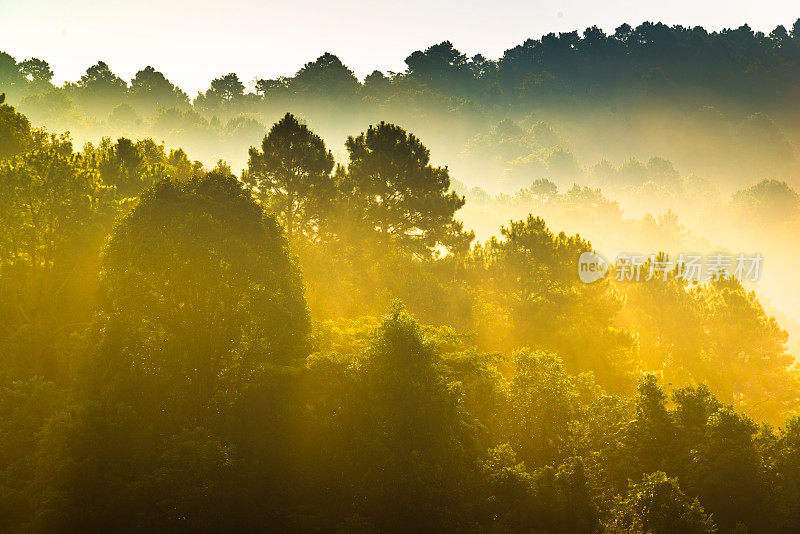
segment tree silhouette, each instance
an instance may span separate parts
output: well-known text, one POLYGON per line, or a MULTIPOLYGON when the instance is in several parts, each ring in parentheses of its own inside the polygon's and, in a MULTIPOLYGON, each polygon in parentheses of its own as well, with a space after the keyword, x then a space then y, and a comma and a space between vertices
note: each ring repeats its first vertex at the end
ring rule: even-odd
POLYGON ((331 172, 335 163, 331 152, 326 150, 324 141, 304 124, 300 124, 292 114, 288 113, 273 126, 263 140, 260 151, 255 148, 250 148, 248 168, 243 180, 255 190, 257 195, 268 209, 275 213, 285 228, 289 242, 300 233, 311 237, 319 227, 323 206, 333 196, 331 172))
POLYGON ((350 195, 363 220, 369 227, 374 228, 385 241, 394 243, 422 257, 432 257, 438 244, 454 251, 463 251, 473 236, 464 233, 462 224, 454 219, 455 212, 464 205, 464 198, 451 191, 448 168, 431 166, 429 150, 412 134, 393 124, 381 123, 358 136, 348 138, 346 144, 349 156, 346 181, 346 194, 350 195))

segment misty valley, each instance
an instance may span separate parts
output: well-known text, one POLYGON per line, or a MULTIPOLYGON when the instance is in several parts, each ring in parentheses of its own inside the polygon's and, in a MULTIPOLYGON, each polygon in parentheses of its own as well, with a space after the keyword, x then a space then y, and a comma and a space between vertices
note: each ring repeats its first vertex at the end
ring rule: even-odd
POLYGON ((403 72, 375 72, 359 78, 337 55, 324 53, 291 75, 247 81, 225 72, 192 97, 151 65, 123 80, 110 59, 92 64, 78 80, 57 83, 47 58, 0 57, 0 532, 484 532, 685 534, 800 532, 800 161, 800 20, 767 33, 745 26, 717 31, 658 23, 547 34, 510 48, 497 59, 464 54, 448 40, 408 54, 403 72))

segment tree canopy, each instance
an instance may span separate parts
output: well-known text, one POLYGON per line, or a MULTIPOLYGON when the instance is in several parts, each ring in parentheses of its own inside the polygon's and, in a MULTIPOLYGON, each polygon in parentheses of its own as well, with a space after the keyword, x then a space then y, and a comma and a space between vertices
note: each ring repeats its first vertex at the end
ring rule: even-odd
MULTIPOLYGON (((634 244, 696 244, 685 218, 660 203, 666 198, 691 199, 699 221, 721 217, 712 230, 740 222, 732 245, 767 242, 765 227, 786 250, 800 227, 796 186, 790 174, 770 174, 756 161, 760 179, 729 187, 723 200, 711 180, 690 174, 667 157, 644 155, 631 102, 633 93, 674 112, 671 101, 711 93, 778 107, 773 91, 795 87, 799 25, 763 36, 745 27, 717 32, 647 23, 607 35, 597 28, 532 39, 495 61, 460 53, 449 41, 409 55, 405 73, 373 73, 362 83, 331 53, 305 65, 295 76, 259 81, 254 95, 234 73, 218 78, 192 101, 160 72, 147 66, 128 84, 99 61, 76 83, 54 88, 48 63, 0 54, 0 85, 22 112, 0 99, 0 532, 460 532, 770 534, 800 531, 800 376, 787 330, 792 324, 754 283, 723 269, 705 281, 684 280, 685 262, 634 283, 613 275, 584 284, 578 275, 580 257, 617 233, 634 244), (562 125, 593 121, 632 144, 593 165, 572 148, 606 142, 562 125), (46 117, 99 128, 89 143, 36 126, 46 117), (473 164, 478 174, 503 166, 501 179, 517 189, 491 192, 461 179, 473 164), (453 171, 436 135, 462 136, 459 152, 470 165, 453 171), (494 227, 478 240, 463 219, 471 210, 494 227), (214 153, 204 164, 184 139, 214 153), (631 197, 649 212, 630 214, 631 197), (240 151, 238 163, 225 158, 227 149, 240 151), (564 119, 553 127, 548 112, 564 119)), ((709 135, 690 139, 706 150, 721 131, 730 153, 761 149, 777 161, 794 150, 791 136, 766 114, 702 108, 685 117, 648 116, 652 138, 666 139, 679 119, 709 135)), ((671 253, 659 250, 644 265, 668 262, 671 253)))

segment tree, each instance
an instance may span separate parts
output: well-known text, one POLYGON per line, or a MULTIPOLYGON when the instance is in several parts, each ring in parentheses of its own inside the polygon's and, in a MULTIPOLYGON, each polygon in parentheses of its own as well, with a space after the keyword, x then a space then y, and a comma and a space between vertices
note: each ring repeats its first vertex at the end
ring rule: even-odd
POLYGON ((468 65, 467 56, 454 48, 451 42, 445 41, 430 47, 423 52, 415 51, 405 59, 408 70, 409 76, 426 84, 435 90, 451 94, 469 94, 471 88, 468 84, 473 81, 473 74, 468 65))
POLYGON ((364 78, 364 92, 368 95, 378 98, 385 95, 386 91, 391 87, 391 78, 387 77, 380 70, 375 70, 364 78))
POLYGON ((151 113, 160 108, 188 107, 188 98, 186 94, 168 80, 161 72, 157 71, 152 66, 147 66, 146 68, 137 72, 130 85, 130 91, 132 102, 136 104, 146 112, 151 113))
POLYGON ((707 336, 703 349, 704 357, 700 379, 709 383, 719 398, 764 419, 778 421, 797 408, 800 398, 798 394, 799 375, 793 367, 794 358, 787 350, 788 333, 779 326, 775 318, 767 314, 754 291, 747 291, 736 278, 723 278, 697 287, 694 294, 701 308, 701 320, 707 336))
POLYGON ((289 91, 290 78, 284 77, 279 77, 275 79, 258 79, 255 84, 256 93, 263 98, 267 98, 275 95, 276 94, 285 93, 289 91))
POLYGON ((43 60, 34 58, 22 61, 19 65, 20 71, 26 79, 31 87, 37 92, 43 92, 52 87, 51 81, 54 74, 48 63, 43 60))
POLYGON ((333 154, 326 149, 324 141, 304 124, 300 124, 292 114, 288 113, 273 126, 263 140, 260 151, 255 148, 250 148, 248 167, 244 180, 255 192, 269 210, 276 215, 283 225, 290 242, 299 235, 311 236, 320 228, 322 204, 333 196, 331 172, 334 165, 333 154))
POLYGON ((565 459, 572 436, 571 431, 577 416, 577 394, 571 380, 564 370, 560 359, 554 354, 521 350, 514 355, 514 375, 507 387, 506 412, 504 416, 505 435, 527 466, 537 468, 550 464, 556 464, 565 459))
POLYGON ((291 80, 290 85, 297 93, 303 93, 325 98, 335 97, 342 98, 350 97, 355 95, 360 85, 352 71, 344 65, 338 57, 329 53, 325 53, 314 61, 306 63, 291 80))
POLYGON ((800 498, 800 416, 794 416, 787 420, 785 426, 780 431, 775 458, 776 462, 775 469, 778 474, 776 494, 773 498, 775 502, 776 515, 774 519, 776 527, 775 532, 788 532, 800 529, 800 511, 795 504, 800 498))
POLYGON ((752 187, 738 191, 733 196, 731 204, 737 215, 748 217, 756 220, 760 223, 782 223, 800 216, 800 195, 785 182, 765 179, 752 187))
POLYGON ((633 341, 628 333, 615 328, 613 320, 621 307, 619 297, 606 280, 584 285, 578 277, 578 259, 582 253, 592 250, 591 245, 579 235, 555 234, 549 230, 543 218, 530 215, 525 220, 513 221, 501 228, 501 235, 473 248, 467 263, 467 281, 481 288, 475 307, 479 339, 486 348, 511 350, 519 344, 539 347, 559 354, 569 372, 594 371, 602 385, 615 391, 632 386, 633 341), (555 321, 560 328, 551 328, 555 321))
POLYGON ((235 73, 231 73, 213 80, 210 87, 203 96, 204 98, 203 102, 214 105, 230 104, 239 100, 244 94, 244 86, 235 73))
POLYGON ((556 184, 546 179, 538 179, 533 181, 533 182, 529 188, 530 193, 533 195, 543 204, 558 194, 558 189, 556 184))
POLYGON ((792 26, 791 35, 794 40, 800 40, 800 18, 798 18, 793 24, 792 26))
POLYGON ((731 532, 738 521, 755 528, 761 520, 761 514, 769 503, 769 489, 758 445, 757 435, 759 428, 752 419, 724 406, 709 417, 702 440, 696 448, 691 468, 683 480, 685 488, 700 499, 704 506, 714 517, 722 532, 731 532))
POLYGON ((101 61, 90 67, 73 88, 77 92, 79 101, 90 111, 98 115, 104 114, 119 103, 122 99, 127 89, 126 82, 111 72, 106 62, 101 61))
POLYGON ((244 93, 244 85, 239 81, 238 76, 234 73, 230 73, 220 78, 214 79, 211 84, 210 90, 214 96, 216 96, 225 102, 231 102, 241 97, 244 93))
POLYGON ((637 478, 643 474, 651 472, 669 469, 671 463, 675 458, 675 445, 676 431, 672 416, 666 406, 667 397, 654 375, 648 374, 642 377, 638 385, 638 394, 635 401, 636 413, 627 430, 625 442, 629 468, 629 478, 637 478))
POLYGON ((10 97, 19 97, 24 91, 26 80, 20 70, 20 66, 12 56, 4 52, 0 51, 0 89, 8 93, 10 97))
POLYGON ((395 125, 382 122, 356 137, 349 137, 346 142, 349 158, 345 189, 366 226, 375 230, 386 243, 392 243, 424 258, 434 257, 437 246, 442 246, 453 252, 464 252, 474 235, 463 232, 463 224, 454 219, 455 212, 464 205, 465 199, 450 190, 449 169, 430 165, 430 151, 412 134, 395 125))
POLYGON ((606 531, 613 534, 715 534, 717 530, 710 516, 706 514, 697 499, 691 499, 681 490, 676 479, 667 477, 663 471, 644 476, 640 483, 631 485, 627 495, 618 501, 606 531))
POLYGON ((356 512, 369 518, 384 529, 396 530, 397 526, 457 530, 461 522, 454 513, 469 493, 465 486, 474 468, 469 460, 474 451, 471 417, 464 412, 457 386, 446 382, 438 349, 423 332, 420 326, 396 301, 372 339, 359 373, 354 407, 356 426, 350 430, 349 461, 355 494, 350 501, 356 505, 356 512))
POLYGON ((97 146, 87 143, 84 147, 83 154, 97 171, 105 184, 113 186, 119 195, 126 198, 134 198, 147 188, 166 177, 179 181, 186 181, 191 177, 203 174, 202 163, 189 161, 188 157, 182 149, 174 149, 167 153, 163 141, 160 145, 151 139, 143 139, 135 142, 122 136, 115 143, 106 137, 97 146))
POLYGON ((0 160, 16 154, 22 151, 32 144, 33 140, 32 130, 29 120, 23 115, 17 112, 14 107, 4 103, 5 99, 5 93, 0 93, 0 160))
POLYGON ((28 373, 53 379, 62 377, 64 369, 61 349, 57 349, 70 334, 83 330, 95 309, 96 275, 100 247, 116 211, 113 190, 103 186, 81 156, 73 153, 71 141, 67 136, 38 139, 36 147, 11 159, 0 161, 0 338, 5 344, 0 376, 25 377, 28 373))
POLYGON ((488 459, 481 462, 491 495, 488 499, 487 511, 493 522, 497 532, 542 532, 552 534, 565 534, 578 532, 592 534, 601 532, 597 506, 593 503, 589 482, 582 463, 579 459, 572 459, 557 467, 547 466, 528 474, 524 462, 517 463, 514 451, 507 443, 489 450, 488 459))
POLYGON ((177 411, 199 418, 214 395, 226 389, 234 396, 238 386, 262 372, 265 366, 287 362, 305 355, 308 316, 298 270, 288 255, 286 241, 273 219, 267 216, 233 176, 211 173, 184 183, 163 180, 144 193, 139 203, 116 228, 104 253, 102 273, 110 298, 109 338, 104 342, 103 356, 128 375, 159 383, 177 411))

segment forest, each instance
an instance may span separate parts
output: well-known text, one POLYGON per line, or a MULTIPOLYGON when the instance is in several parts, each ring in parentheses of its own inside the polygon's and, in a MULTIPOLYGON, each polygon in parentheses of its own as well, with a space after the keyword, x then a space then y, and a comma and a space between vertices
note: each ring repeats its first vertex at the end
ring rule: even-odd
POLYGON ((719 32, 656 23, 546 35, 510 49, 500 58, 467 57, 446 41, 408 55, 404 73, 374 72, 361 81, 334 55, 326 53, 288 77, 247 81, 225 73, 192 98, 151 66, 125 81, 100 60, 77 81, 55 86, 48 61, 0 55, 0 533, 83 532, 411 532, 673 534, 800 532, 800 288, 796 273, 800 219, 800 20, 766 35, 744 26, 719 32), (610 275, 588 285, 579 279, 579 256, 592 251, 657 253, 660 260, 685 252, 764 253, 763 278, 747 282, 726 271, 701 282, 685 280, 676 268, 634 283, 610 275))

